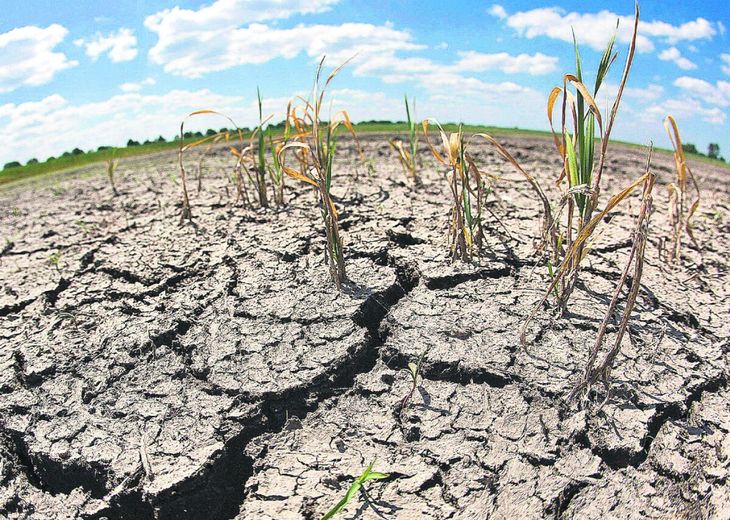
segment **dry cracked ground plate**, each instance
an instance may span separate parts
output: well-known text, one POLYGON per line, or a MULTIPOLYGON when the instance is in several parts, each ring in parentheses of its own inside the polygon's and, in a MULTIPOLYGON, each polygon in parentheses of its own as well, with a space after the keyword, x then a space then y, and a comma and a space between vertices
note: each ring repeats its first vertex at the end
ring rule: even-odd
MULTIPOLYGON (((345 508, 342 518, 729 518, 730 416, 728 381, 729 171, 700 163, 695 168, 704 191, 695 231, 702 248, 687 245, 683 268, 668 268, 658 254, 667 230, 666 185, 671 176, 672 158, 655 154, 654 167, 659 179, 642 288, 615 368, 612 398, 599 413, 565 401, 576 382, 631 245, 630 231, 638 199, 616 210, 593 244, 567 315, 557 320, 542 311, 529 330, 529 354, 520 348, 519 329, 546 285, 547 269, 533 251, 541 212, 526 186, 487 146, 475 148, 477 163, 501 178, 489 203, 488 248, 474 264, 450 263, 447 248, 448 196, 442 172, 423 150, 423 187, 409 187, 383 135, 362 139, 373 169, 358 166, 351 143, 339 149, 334 192, 341 214, 349 282, 340 293, 331 284, 323 258, 323 233, 313 191, 290 184, 284 209, 246 210, 236 205, 225 173, 230 164, 223 151, 206 159, 200 191, 191 188, 195 225, 178 226, 180 188, 172 155, 129 160, 120 166, 117 197, 102 177, 59 177, 0 192, 0 232, 6 241, 0 259, 0 516, 11 518, 160 518, 317 519, 333 506, 370 461, 389 478, 371 483, 345 508), (405 366, 426 351, 417 390, 405 411, 398 408, 411 383, 405 366)), ((548 139, 509 137, 503 142, 555 197, 556 157, 548 139)), ((604 193, 614 193, 643 171, 643 151, 616 147, 605 176, 604 193)))

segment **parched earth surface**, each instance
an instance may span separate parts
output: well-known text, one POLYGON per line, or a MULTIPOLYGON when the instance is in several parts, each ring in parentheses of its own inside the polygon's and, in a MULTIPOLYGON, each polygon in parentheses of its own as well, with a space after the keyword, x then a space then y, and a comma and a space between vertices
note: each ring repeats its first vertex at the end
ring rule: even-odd
MULTIPOLYGON (((546 286, 547 268, 534 251, 541 211, 528 186, 488 146, 475 145, 473 152, 482 169, 498 175, 486 220, 488 248, 474 264, 450 263, 446 235, 449 196, 443 172, 421 149, 423 186, 415 189, 407 182, 383 135, 362 138, 371 168, 356 161, 352 142, 340 146, 334 185, 344 235, 349 282, 340 293, 331 284, 323 257, 324 234, 314 192, 304 185, 289 184, 284 209, 246 209, 236 205, 226 177, 231 162, 223 151, 206 159, 199 193, 194 178, 196 157, 189 156, 194 224, 179 225, 179 185, 174 154, 129 160, 119 167, 117 197, 103 175, 65 177, 4 190, 0 195, 0 407, 0 517, 41 519, 92 518, 318 519, 343 497, 351 483, 371 462, 389 478, 367 484, 341 514, 341 518, 466 518, 730 518, 729 290, 730 170, 699 163, 693 166, 704 194, 694 225, 700 249, 688 243, 680 267, 668 267, 659 252, 667 232, 667 187, 674 163, 669 155, 655 154, 652 168, 659 176, 640 294, 613 373, 613 395, 604 408, 565 400, 578 379, 631 247, 631 228, 638 209, 638 195, 609 215, 593 243, 567 315, 557 319, 544 309, 529 328, 530 356, 520 349, 519 328, 546 286), (421 381, 407 409, 398 411, 411 383, 405 366, 426 350, 421 381)), ((510 136, 501 140, 557 201, 560 195, 553 182, 561 164, 549 140, 510 136)), ((644 172, 645 150, 613 147, 604 178, 603 201, 644 172)))

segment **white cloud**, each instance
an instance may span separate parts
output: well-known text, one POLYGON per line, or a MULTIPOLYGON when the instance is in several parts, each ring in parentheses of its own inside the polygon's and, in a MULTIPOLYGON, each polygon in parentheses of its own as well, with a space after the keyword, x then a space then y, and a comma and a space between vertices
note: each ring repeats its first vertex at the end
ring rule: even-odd
POLYGON ((60 25, 54 24, 46 28, 42 28, 35 26, 28 26, 17 28, 5 33, 0 34, 0 93, 10 92, 22 86, 37 86, 50 82, 57 72, 78 65, 78 62, 68 59, 66 55, 60 52, 53 52, 54 48, 63 41, 68 33, 67 29, 60 25))
POLYGON ((162 38, 149 53, 153 62, 163 65, 166 72, 178 75, 195 78, 210 72, 225 70, 242 64, 262 64, 277 58, 293 59, 303 52, 314 59, 326 54, 333 62, 341 62, 357 54, 362 58, 380 53, 401 50, 417 50, 425 46, 414 44, 409 33, 396 30, 387 25, 381 26, 359 23, 345 23, 341 25, 301 25, 287 29, 279 29, 256 23, 245 27, 232 29, 222 34, 216 34, 214 38, 205 31, 183 34, 175 45, 161 45, 162 38))
POLYGON ((670 61, 675 63, 680 69, 687 70, 691 70, 697 68, 697 65, 690 60, 683 56, 679 50, 675 47, 671 47, 662 51, 658 56, 660 60, 665 61, 670 61))
POLYGON ((109 58, 112 62, 120 62, 129 61, 135 58, 138 54, 137 47, 137 40, 132 29, 125 28, 121 28, 112 32, 107 36, 98 33, 89 39, 78 39, 74 41, 75 45, 84 47, 87 55, 95 62, 102 54, 107 53, 109 58))
POLYGON ((730 75, 730 54, 726 54, 724 53, 720 55, 720 57, 722 62, 721 69, 726 75, 730 75))
POLYGON ((144 80, 140 82, 125 82, 120 85, 120 89, 124 92, 128 93, 131 92, 137 92, 141 90, 145 86, 157 84, 154 78, 149 77, 144 80))
POLYGON ((557 68, 558 58, 545 55, 539 52, 533 55, 523 53, 515 56, 504 52, 490 54, 472 51, 459 52, 460 60, 455 64, 455 68, 459 70, 476 72, 496 69, 508 74, 519 73, 526 73, 532 75, 540 75, 554 72, 557 68))
POLYGON ((717 125, 721 125, 725 124, 727 117, 725 113, 717 107, 708 108, 695 99, 687 98, 679 99, 668 99, 656 104, 650 106, 640 115, 642 119, 655 125, 658 127, 667 115, 671 115, 677 118, 685 118, 688 120, 694 120, 699 119, 707 123, 717 125))
MULTIPOLYGON (((665 91, 663 86, 653 83, 651 83, 643 87, 637 87, 625 86, 623 93, 623 99, 640 101, 645 103, 658 100, 663 95, 665 91)), ((605 82, 601 87, 597 101, 601 109, 611 106, 618 92, 618 84, 609 82, 605 82)))
MULTIPOLYGON (((254 110, 242 109, 242 98, 237 96, 225 96, 204 89, 196 91, 174 90, 161 95, 146 95, 139 93, 125 93, 97 102, 74 104, 59 95, 51 95, 40 101, 0 105, 0 139, 5 145, 0 148, 0 163, 16 160, 24 161, 32 157, 42 160, 49 155, 57 156, 63 152, 78 147, 87 150, 103 145, 123 145, 131 138, 137 140, 151 139, 161 135, 170 138, 174 135, 185 115, 202 107, 212 107, 230 115, 243 126, 252 124, 257 116, 254 110)), ((190 120, 190 125, 186 124, 192 130, 204 130, 209 127, 216 128, 227 125, 221 120, 206 116, 190 120)))
MULTIPOLYGON (((512 28, 520 35, 529 38, 543 36, 572 43, 571 28, 575 30, 578 41, 597 50, 603 50, 612 34, 616 31, 618 41, 624 43, 630 42, 633 29, 633 17, 617 14, 607 10, 591 13, 567 12, 561 8, 551 7, 523 11, 508 15, 504 10, 490 13, 505 20, 508 26, 512 28), (616 26, 617 20, 619 24, 618 30, 616 26)), ((677 26, 661 21, 640 21, 637 39, 637 50, 642 53, 654 50, 654 44, 651 38, 657 38, 672 44, 681 41, 692 41, 700 39, 711 39, 720 29, 720 24, 714 24, 703 17, 677 26)))
POLYGON ((164 66, 165 72, 188 77, 199 77, 209 72, 224 70, 238 65, 264 63, 276 58, 291 59, 303 52, 312 57, 318 57, 323 54, 336 54, 338 59, 359 52, 370 54, 387 49, 413 49, 422 47, 413 44, 408 33, 396 30, 389 24, 379 26, 363 23, 346 23, 339 25, 297 25, 293 28, 281 29, 267 25, 261 22, 326 11, 339 0, 218 0, 197 10, 176 8, 164 10, 147 17, 144 22, 146 27, 157 34, 158 40, 148 54, 153 62, 164 66))
POLYGON ((662 38, 668 43, 672 44, 682 41, 693 41, 703 39, 710 39, 723 30, 722 22, 713 23, 699 16, 696 20, 683 23, 681 25, 675 26, 668 23, 659 21, 643 22, 640 21, 639 28, 640 33, 647 34, 651 36, 662 38))
POLYGON ((515 56, 504 53, 489 54, 472 51, 458 52, 459 60, 452 64, 435 62, 431 59, 419 57, 400 57, 391 52, 354 61, 354 74, 374 76, 389 84, 415 82, 430 92, 435 93, 447 89, 457 89, 460 95, 481 94, 485 96, 500 93, 537 93, 533 90, 509 81, 497 82, 487 82, 465 74, 490 70, 499 70, 505 73, 543 74, 556 70, 558 59, 538 53, 534 55, 522 54, 515 56))
POLYGON ((683 76, 678 78, 674 81, 674 85, 684 91, 689 95, 703 102, 714 105, 723 106, 730 106, 730 82, 720 80, 713 84, 707 81, 697 78, 683 76))
POLYGON ((493 4, 488 11, 488 13, 500 19, 506 19, 508 15, 505 9, 502 5, 498 4, 493 4))

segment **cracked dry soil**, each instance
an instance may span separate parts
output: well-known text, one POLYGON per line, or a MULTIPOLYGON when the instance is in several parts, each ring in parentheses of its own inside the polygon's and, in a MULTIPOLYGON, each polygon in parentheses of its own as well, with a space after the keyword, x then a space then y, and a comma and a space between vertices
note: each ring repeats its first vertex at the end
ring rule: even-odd
MULTIPOLYGON (((704 195, 695 222, 701 250, 686 245, 683 269, 669 269, 659 257, 660 240, 668 234, 666 185, 672 177, 672 157, 656 153, 652 167, 659 175, 642 288, 614 373, 614 396, 600 413, 581 411, 563 399, 577 380, 630 246, 630 229, 639 199, 619 207, 598 234, 566 317, 556 320, 543 312, 529 332, 538 361, 519 350, 518 329, 545 286, 546 269, 533 252, 541 210, 527 187, 486 145, 474 153, 483 169, 503 176, 488 207, 502 222, 487 216, 488 250, 474 265, 447 261, 448 195, 442 172, 421 146, 423 188, 409 187, 383 135, 362 138, 374 171, 354 168, 354 144, 343 140, 333 187, 341 213, 350 283, 341 294, 334 289, 323 261, 323 234, 314 191, 290 182, 284 209, 246 210, 232 203, 223 170, 231 164, 222 149, 204 162, 202 192, 190 180, 195 226, 177 224, 180 212, 174 153, 130 160, 120 166, 116 198, 103 175, 61 178, 0 193, 0 234, 7 239, 0 260, 0 517, 44 519, 94 518, 318 519, 343 496, 352 481, 372 460, 389 479, 368 484, 369 505, 358 495, 341 518, 447 519, 524 518, 730 518, 730 393, 728 389, 730 178, 726 169, 694 164, 704 195), (406 363, 428 348, 419 390, 402 416, 395 411, 409 384, 406 363)), ((501 140, 556 200, 555 176, 560 166, 549 139, 510 136, 501 140)), ((645 154, 639 149, 614 147, 605 176, 604 199, 644 171, 645 154)))

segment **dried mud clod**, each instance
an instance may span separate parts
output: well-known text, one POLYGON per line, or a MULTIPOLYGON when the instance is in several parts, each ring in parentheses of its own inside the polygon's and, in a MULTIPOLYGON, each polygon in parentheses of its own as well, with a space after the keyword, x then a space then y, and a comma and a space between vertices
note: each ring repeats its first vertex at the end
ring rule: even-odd
MULTIPOLYGON (((443 191, 442 169, 431 160, 422 161, 418 190, 408 184, 383 135, 361 140, 377 174, 352 180, 357 149, 343 138, 333 191, 344 239, 349 282, 336 292, 323 262, 324 240, 314 222, 320 217, 313 192, 302 186, 288 187, 286 209, 246 210, 234 206, 235 189, 226 194, 225 155, 209 153, 202 190, 190 194, 196 226, 176 226, 180 213, 175 155, 136 159, 115 172, 115 197, 106 178, 62 179, 57 186, 34 185, 0 193, 0 232, 13 243, 0 254, 0 516, 12 518, 322 518, 369 463, 390 477, 366 484, 369 503, 360 492, 344 511, 373 518, 485 518, 728 517, 730 440, 727 256, 727 174, 705 165, 692 168, 700 181, 713 183, 694 219, 698 242, 709 245, 701 253, 689 243, 682 249, 684 270, 670 268, 658 259, 659 236, 666 236, 666 180, 659 175, 640 291, 615 367, 613 396, 598 414, 578 411, 564 399, 581 376, 593 340, 629 252, 638 199, 611 214, 613 230, 594 243, 565 318, 539 320, 529 329, 536 358, 520 351, 519 329, 544 287, 545 269, 532 255, 541 210, 525 182, 499 181, 488 207, 501 221, 486 213, 484 254, 472 263, 450 263, 446 234, 449 194, 443 191), (405 367, 427 350, 409 406, 398 409, 412 384, 405 367)), ((551 141, 512 137, 505 141, 530 173, 540 178, 554 161, 551 141)), ((618 148, 603 177, 609 192, 644 168, 642 152, 618 148)), ((485 143, 470 150, 490 173, 510 175, 508 169, 485 143)), ((656 154, 656 171, 672 167, 672 157, 656 154)), ((618 319, 607 327, 606 342, 615 340, 618 319)))

